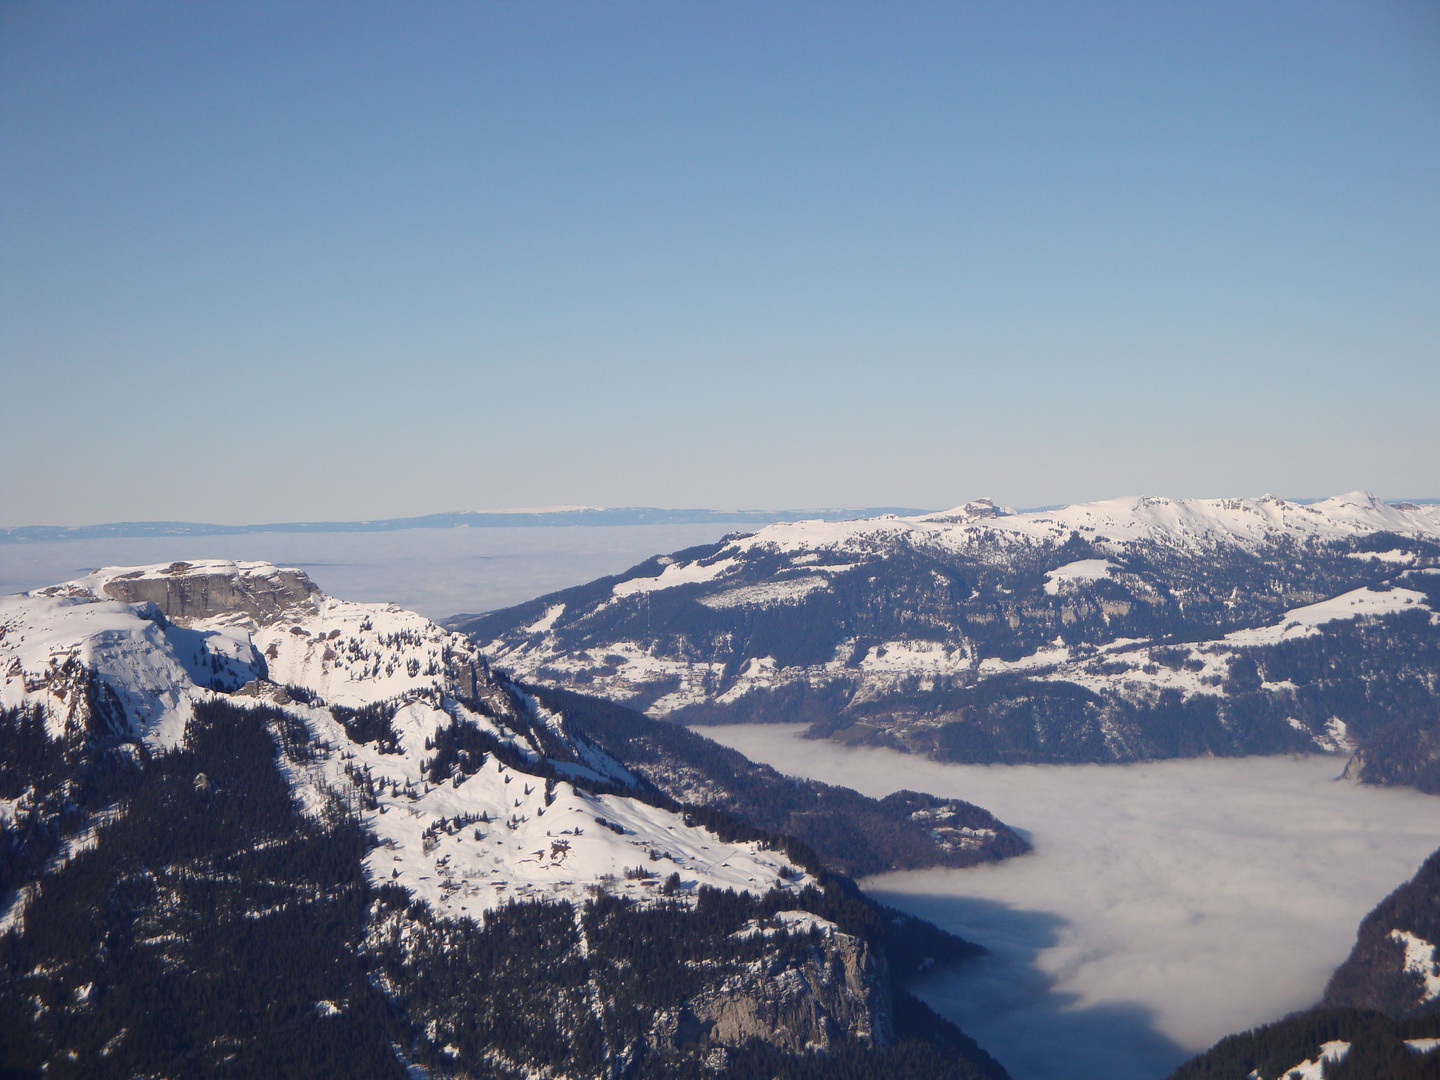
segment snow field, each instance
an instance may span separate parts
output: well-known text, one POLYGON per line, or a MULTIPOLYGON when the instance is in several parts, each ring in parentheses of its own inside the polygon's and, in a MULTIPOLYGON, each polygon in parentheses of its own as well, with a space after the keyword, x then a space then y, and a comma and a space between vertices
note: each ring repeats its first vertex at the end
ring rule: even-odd
POLYGON ((181 739, 197 690, 153 614, 113 600, 98 600, 85 594, 49 596, 22 594, 0 598, 0 707, 13 708, 32 703, 45 707, 52 738, 64 737, 66 720, 74 714, 84 690, 81 678, 84 669, 98 673, 152 748, 169 748, 181 739))
POLYGON ((1419 977, 1423 985, 1422 1002, 1429 1002, 1440 998, 1440 954, 1435 946, 1410 932, 1396 929, 1387 936, 1405 948, 1405 970, 1419 977))
MULTIPOLYGON (((1281 1074, 1288 1080, 1324 1080, 1324 1068, 1327 1063, 1338 1063, 1344 1059, 1350 1048, 1350 1043, 1342 1040, 1332 1040, 1321 1044, 1320 1053, 1313 1059, 1308 1059, 1281 1074)), ((1252 1072, 1249 1080, 1259 1080, 1259 1072, 1252 1072)))
MULTIPOLYGON (((473 774, 433 785, 424 777, 425 741, 453 719, 445 710, 414 703, 401 711, 395 722, 405 754, 383 754, 373 745, 352 743, 327 710, 305 708, 304 715, 318 741, 332 748, 318 765, 293 777, 297 786, 310 788, 307 804, 315 813, 325 804, 327 793, 353 791, 352 771, 365 772, 376 790, 377 809, 363 812, 362 819, 382 843, 364 861, 373 884, 400 884, 442 917, 471 918, 511 900, 551 899, 580 903, 598 888, 643 901, 659 901, 666 877, 680 875, 679 902, 689 902, 700 885, 763 894, 773 888, 796 891, 814 880, 790 865, 782 853, 764 850, 757 844, 725 844, 707 830, 686 825, 682 816, 623 796, 588 793, 563 780, 548 787, 544 778, 505 766, 492 756, 473 774)), ((458 706, 464 717, 503 736, 510 733, 458 706)))
POLYGON ((1108 577, 1112 571, 1118 567, 1107 559, 1085 559, 1075 561, 1046 572, 1046 583, 1043 588, 1047 594, 1058 595, 1067 583, 1101 580, 1108 577))

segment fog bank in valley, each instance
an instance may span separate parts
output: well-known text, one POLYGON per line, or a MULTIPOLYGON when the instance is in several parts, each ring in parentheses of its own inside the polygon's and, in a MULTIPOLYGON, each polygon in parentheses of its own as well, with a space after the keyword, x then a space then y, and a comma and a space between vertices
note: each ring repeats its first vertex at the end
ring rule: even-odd
POLYGON ((1022 1080, 1153 1080, 1217 1039, 1315 1003, 1330 973, 1347 955, 1361 917, 1440 844, 1440 798, 1335 780, 1344 760, 1328 757, 1201 759, 1123 766, 948 766, 897 752, 802 740, 794 726, 746 725, 699 730, 779 769, 881 796, 905 787, 968 799, 1028 833, 1036 852, 992 867, 885 874, 862 883, 870 894, 988 946, 993 955, 955 974, 940 974, 915 987, 931 1004, 965 1028, 1022 1080))

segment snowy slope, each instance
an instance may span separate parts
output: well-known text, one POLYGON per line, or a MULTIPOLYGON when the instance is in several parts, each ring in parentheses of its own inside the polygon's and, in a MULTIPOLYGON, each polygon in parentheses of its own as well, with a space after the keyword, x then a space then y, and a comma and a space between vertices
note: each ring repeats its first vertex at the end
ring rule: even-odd
MULTIPOLYGON (((1350 1043, 1342 1040, 1331 1040, 1320 1045, 1319 1052, 1315 1058, 1306 1060, 1282 1073, 1289 1080, 1323 1080, 1327 1072, 1327 1065, 1336 1064, 1344 1060, 1350 1049, 1350 1043)), ((1259 1072, 1250 1073, 1249 1080, 1263 1080, 1259 1072)))
MULTIPOLYGON (((598 601, 549 603, 540 617, 507 630, 503 612, 470 626, 496 663, 530 677, 589 689, 645 706, 653 716, 712 700, 733 701, 754 687, 797 678, 823 681, 848 669, 861 674, 867 693, 881 692, 894 677, 959 674, 987 663, 960 624, 943 644, 933 629, 951 629, 933 620, 922 637, 862 643, 843 636, 834 655, 786 673, 773 656, 681 649, 645 638, 653 627, 652 608, 633 605, 683 587, 700 607, 763 618, 776 609, 820 602, 848 575, 894 575, 896 557, 909 553, 998 567, 1019 565, 1061 549, 1073 535, 1107 557, 1076 558, 1043 570, 1042 592, 1060 606, 1058 622, 1070 622, 1065 605, 1086 588, 1109 580, 1142 599, 1154 587, 1115 556, 1140 555, 1153 562, 1157 550, 1193 563, 1212 552, 1249 553, 1359 541, 1383 533, 1432 541, 1440 539, 1440 506, 1389 505, 1362 491, 1307 506, 1275 498, 1195 500, 1132 497, 1019 514, 981 500, 937 515, 775 524, 689 559, 662 555, 616 581, 598 601), (649 697, 645 688, 664 684, 666 693, 649 697), (594 662, 602 651, 609 667, 594 662)), ((1366 564, 1413 565, 1414 554, 1392 551, 1346 551, 1357 571, 1366 564)), ((1097 605, 1107 621, 1130 613, 1135 601, 1106 593, 1097 605)), ((1257 628, 1257 635, 1255 643, 1274 632, 1257 628)))
POLYGON ((338 792, 383 842, 365 861, 373 882, 401 884, 442 914, 471 918, 512 898, 583 899, 594 888, 639 898, 662 896, 667 877, 678 874, 681 901, 702 884, 764 894, 773 887, 796 891, 814 880, 757 843, 729 844, 648 798, 624 766, 567 734, 564 719, 493 676, 471 641, 394 605, 349 603, 322 594, 302 573, 265 564, 216 561, 101 570, 72 582, 0 600, 0 704, 43 706, 54 737, 97 730, 162 751, 180 745, 195 703, 212 697, 279 704, 302 719, 318 749, 289 766, 296 793, 319 815, 338 792), (486 734, 511 762, 489 753, 438 778, 430 766, 440 729, 466 724, 486 734), (329 706, 354 710, 377 705, 388 715, 395 744, 354 739, 329 706), (591 793, 586 787, 631 789, 635 794, 591 793))
MULTIPOLYGON (((1220 695, 1230 663, 1242 649, 1271 645, 1319 635, 1325 626, 1340 621, 1370 618, 1412 610, 1424 612, 1432 622, 1440 621, 1426 594, 1402 586, 1379 591, 1358 588, 1321 602, 1292 609, 1267 625, 1235 631, 1220 638, 1176 645, 1151 646, 1146 643, 1123 639, 1095 649, 1071 649, 1061 642, 1011 662, 985 660, 980 669, 987 674, 1023 672, 1044 680, 1070 682, 1097 691, 1113 690, 1133 693, 1153 689, 1176 689, 1186 698, 1197 694, 1220 695)), ((1317 734, 1316 745, 1330 752, 1340 748, 1330 739, 1317 734)))
POLYGON ((191 702, 214 691, 231 691, 256 678, 303 687, 331 703, 353 707, 423 691, 473 695, 483 665, 475 646, 418 615, 390 605, 349 603, 323 595, 299 570, 281 570, 267 563, 203 562, 105 569, 57 586, 0 599, 0 703, 9 708, 25 702, 44 705, 53 723, 83 727, 97 709, 111 709, 110 719, 157 748, 171 747, 180 739, 191 702), (86 678, 93 679, 87 701, 86 678))
MULTIPOLYGON (((848 735, 971 760, 1122 760, 1180 752, 1269 752, 1346 748, 1342 715, 1299 717, 1294 702, 1277 702, 1272 724, 1257 712, 1241 726, 1216 716, 1204 741, 1187 740, 1174 729, 1182 720, 1152 715, 1173 690, 1185 701, 1224 697, 1231 667, 1243 651, 1287 646, 1343 621, 1361 624, 1433 608, 1430 573, 1440 567, 1440 507, 1385 503, 1362 491, 1306 505, 1273 498, 1196 500, 1131 497, 1021 514, 979 500, 936 515, 780 523, 717 544, 653 558, 623 574, 453 625, 471 635, 496 665, 532 681, 603 695, 656 716, 695 722, 806 720, 824 735, 859 725, 848 735), (989 680, 1040 680, 1054 687, 1037 696, 1021 689, 988 720, 970 689, 989 680), (979 722, 983 733, 955 727, 979 722)), ((1430 663, 1419 640, 1391 675, 1358 671, 1357 679, 1409 678, 1430 663)), ((1261 682, 1269 691, 1295 690, 1279 678, 1261 682)), ((1323 707, 1308 689, 1311 714, 1323 707)))
MULTIPOLYGON (((824 577, 852 570, 863 562, 887 556, 898 546, 964 553, 999 545, 1012 547, 1064 542, 1071 534, 1115 548, 1143 544, 1200 552, 1222 546, 1254 551, 1279 541, 1317 542, 1354 539, 1382 532, 1440 540, 1440 505, 1388 505, 1366 492, 1355 492, 1311 504, 1298 504, 1266 495, 1258 499, 1176 500, 1153 497, 1128 497, 1046 511, 1016 513, 982 501, 939 514, 907 518, 893 516, 838 522, 814 521, 775 524, 728 543, 718 554, 688 562, 663 557, 661 574, 618 581, 611 591, 618 598, 691 584, 722 582, 740 570, 753 552, 790 556, 796 567, 824 577)), ((1067 579, 1092 579, 1109 573, 1098 560, 1080 560, 1053 571, 1052 585, 1067 579)), ((757 594, 752 603, 763 604, 772 598, 757 594)))
MULTIPOLYGON (((583 900, 596 888, 641 900, 663 896, 665 879, 678 873, 682 900, 702 884, 764 894, 773 887, 795 891, 814 879, 756 843, 727 844, 703 828, 688 826, 682 815, 625 795, 590 793, 583 782, 599 778, 593 770, 575 765, 558 770, 575 776, 574 783, 542 776, 545 759, 535 740, 459 703, 414 701, 400 709, 393 720, 404 753, 382 753, 375 743, 355 743, 327 709, 299 708, 315 736, 334 749, 308 768, 295 771, 295 784, 319 813, 331 792, 344 793, 382 844, 367 857, 365 867, 375 885, 395 881, 444 916, 471 917, 513 899, 583 900), (458 720, 491 732, 533 760, 533 771, 507 766, 493 755, 477 767, 435 783, 426 766, 437 731, 458 720), (363 776, 364 795, 355 784, 363 776)), ((624 774, 619 764, 607 760, 607 772, 624 774)))
POLYGON ((168 623, 154 603, 126 604, 75 588, 0 598, 0 708, 32 704, 44 706, 53 737, 78 734, 94 721, 118 732, 127 729, 157 748, 172 746, 181 738, 192 702, 210 686, 239 686, 264 670, 247 636, 236 628, 217 627, 207 631, 189 631, 168 623))

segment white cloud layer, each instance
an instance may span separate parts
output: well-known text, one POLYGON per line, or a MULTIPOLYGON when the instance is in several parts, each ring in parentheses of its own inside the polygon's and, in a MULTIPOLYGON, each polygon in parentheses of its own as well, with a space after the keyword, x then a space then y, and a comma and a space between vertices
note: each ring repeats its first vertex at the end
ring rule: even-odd
POLYGON ((713 541, 741 526, 715 524, 544 528, 419 529, 376 533, 260 533, 230 536, 137 538, 58 541, 0 545, 0 595, 41 587, 74 578, 85 568, 213 558, 271 562, 303 568, 328 594, 356 602, 392 601, 432 618, 496 609, 623 570, 655 554, 713 541))
POLYGON ((1154 1080, 1222 1036, 1273 1020, 1316 1002, 1331 971, 1347 956, 1361 917, 1440 844, 1440 799, 1408 790, 1374 788, 1334 780, 1343 763, 1334 757, 1201 759, 1126 766, 956 766, 887 751, 800 740, 793 726, 749 725, 701 729, 703 733, 786 772, 853 787, 876 797, 904 787, 966 798, 1030 834, 1036 853, 987 867, 888 874, 865 881, 867 892, 989 947, 993 956, 915 987, 1002 1061, 1017 1080, 1154 1080))

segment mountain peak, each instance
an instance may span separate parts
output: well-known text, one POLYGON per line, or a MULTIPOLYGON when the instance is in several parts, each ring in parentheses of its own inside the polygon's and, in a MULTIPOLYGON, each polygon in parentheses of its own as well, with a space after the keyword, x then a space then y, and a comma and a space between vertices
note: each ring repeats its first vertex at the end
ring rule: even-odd
POLYGON ((948 510, 920 517, 919 521, 930 523, 958 523, 966 521, 982 520, 1015 514, 1014 510, 1007 507, 998 507, 991 498, 979 498, 948 510))
POLYGON ((300 569, 279 567, 267 562, 241 562, 226 560, 202 560, 194 562, 181 561, 132 567, 105 567, 68 582, 36 591, 33 595, 45 597, 65 596, 77 599, 113 600, 132 605, 151 603, 169 620, 207 619, 226 615, 247 617, 261 624, 314 611, 317 602, 327 597, 300 569))

